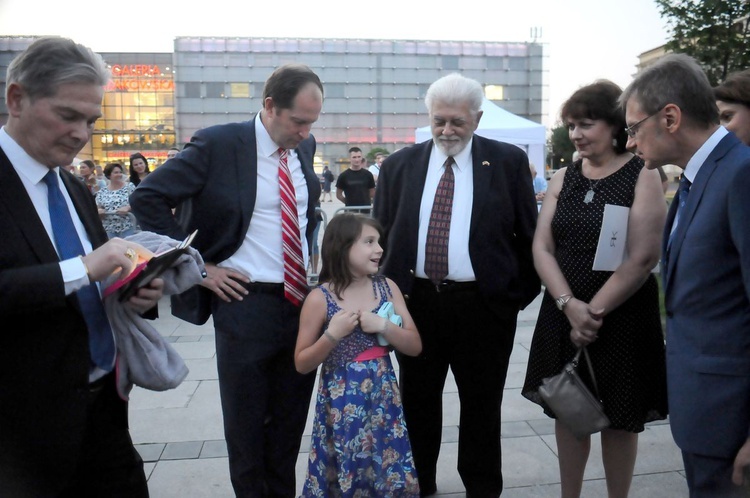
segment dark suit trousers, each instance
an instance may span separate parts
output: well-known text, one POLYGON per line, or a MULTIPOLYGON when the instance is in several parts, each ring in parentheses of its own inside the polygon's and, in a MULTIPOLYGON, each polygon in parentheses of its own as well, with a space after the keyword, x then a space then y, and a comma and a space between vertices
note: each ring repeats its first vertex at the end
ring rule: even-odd
POLYGON ((686 476, 690 492, 690 498, 750 498, 750 485, 736 486, 731 481, 733 469, 734 458, 727 458, 713 457, 691 453, 682 452, 686 476))
POLYGON ((498 497, 503 487, 501 467, 501 405, 505 380, 516 327, 517 306, 511 304, 488 306, 474 285, 466 285, 437 292, 430 282, 417 278, 407 305, 415 321, 423 342, 423 353, 414 358, 399 354, 400 384, 406 421, 421 489, 429 492, 435 487, 436 469, 441 440, 442 422, 442 393, 447 372, 451 368, 457 385, 460 403, 458 470, 469 497, 498 497))
POLYGON ((127 423, 127 408, 117 394, 113 374, 110 374, 101 381, 104 385, 100 390, 88 393, 88 420, 80 458, 76 471, 72 479, 59 496, 63 498, 99 497, 124 498, 144 498, 149 496, 142 459, 133 446, 127 423))
POLYGON ((303 376, 295 371, 293 356, 298 330, 300 310, 283 297, 283 286, 278 283, 279 291, 250 292, 243 300, 226 303, 214 297, 212 306, 216 336, 218 369, 225 435, 227 441, 231 481, 237 497, 295 497, 295 467, 313 388, 315 372, 303 376))

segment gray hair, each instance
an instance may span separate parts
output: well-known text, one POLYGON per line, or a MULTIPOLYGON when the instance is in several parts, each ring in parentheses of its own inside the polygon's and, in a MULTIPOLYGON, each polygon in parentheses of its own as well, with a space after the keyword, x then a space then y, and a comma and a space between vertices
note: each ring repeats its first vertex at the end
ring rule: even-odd
POLYGON ((684 54, 668 54, 636 75, 634 79, 618 99, 623 110, 631 98, 635 98, 640 105, 642 111, 647 114, 654 114, 668 104, 674 104, 680 108, 682 114, 698 125, 708 126, 714 124, 719 124, 719 115, 712 86, 700 65, 691 57, 684 54))
POLYGON ((6 87, 16 83, 21 86, 26 94, 33 100, 52 96, 56 94, 60 86, 73 83, 83 83, 104 86, 110 81, 110 72, 101 56, 97 54, 90 49, 69 39, 58 37, 43 37, 36 40, 10 63, 7 70, 6 87))
POLYGON ((468 104, 472 112, 476 114, 480 111, 484 98, 484 92, 480 83, 475 80, 468 78, 456 73, 452 73, 439 79, 432 84, 427 91, 425 99, 425 104, 429 112, 432 112, 433 104, 438 102, 450 105, 463 104, 468 104))

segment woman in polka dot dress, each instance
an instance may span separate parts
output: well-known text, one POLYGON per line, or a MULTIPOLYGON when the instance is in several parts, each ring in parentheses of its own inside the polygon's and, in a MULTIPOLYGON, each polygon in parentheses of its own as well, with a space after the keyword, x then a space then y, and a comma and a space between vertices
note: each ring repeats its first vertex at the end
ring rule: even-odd
MULTIPOLYGON (((644 430, 645 422, 667 418, 664 344, 658 301, 658 286, 651 272, 659 258, 666 209, 658 172, 645 168, 642 160, 626 151, 625 117, 616 104, 622 89, 609 81, 599 81, 576 91, 564 105, 561 113, 580 158, 568 168, 562 169, 551 180, 539 217, 533 248, 536 268, 546 287, 531 347, 523 395, 543 407, 548 416, 555 417, 536 392, 544 378, 558 374, 580 346, 587 346, 596 376, 600 397, 612 425, 601 433, 603 463, 610 497, 627 496, 636 458, 638 434, 644 430), (627 231, 627 257, 614 272, 592 270, 606 203, 630 208, 627 231)), ((579 441, 562 423, 556 422, 555 431, 560 465, 562 496, 579 496, 590 448, 590 437, 579 441)), ((586 381, 586 368, 578 370, 586 381)))

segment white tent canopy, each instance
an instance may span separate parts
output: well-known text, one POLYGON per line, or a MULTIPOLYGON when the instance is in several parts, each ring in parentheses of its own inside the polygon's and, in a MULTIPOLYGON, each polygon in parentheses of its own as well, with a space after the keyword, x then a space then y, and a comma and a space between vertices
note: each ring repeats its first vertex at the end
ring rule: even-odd
MULTIPOLYGON (((501 108, 486 98, 481 107, 483 113, 475 134, 488 138, 516 145, 521 148, 527 153, 530 163, 534 164, 539 172, 544 172, 546 128, 540 124, 515 115, 501 108)), ((420 143, 432 138, 430 127, 427 126, 415 129, 415 143, 420 143)))

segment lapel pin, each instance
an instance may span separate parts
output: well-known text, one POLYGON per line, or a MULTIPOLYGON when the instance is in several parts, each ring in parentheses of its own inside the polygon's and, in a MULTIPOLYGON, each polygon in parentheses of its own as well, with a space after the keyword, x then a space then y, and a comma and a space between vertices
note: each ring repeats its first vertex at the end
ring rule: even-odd
POLYGON ((490 165, 489 161, 483 161, 482 164, 484 166, 490 166, 490 165))

